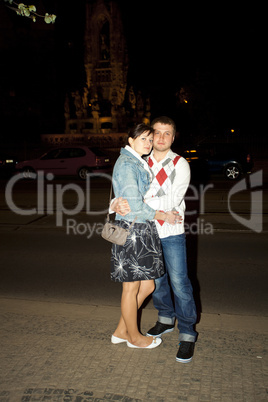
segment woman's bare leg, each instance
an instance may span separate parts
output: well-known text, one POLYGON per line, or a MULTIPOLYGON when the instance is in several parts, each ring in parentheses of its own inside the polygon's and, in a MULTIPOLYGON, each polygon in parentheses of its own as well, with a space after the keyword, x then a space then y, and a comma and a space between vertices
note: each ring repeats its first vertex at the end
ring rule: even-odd
POLYGON ((130 282, 123 285, 121 305, 121 309, 122 313, 117 327, 113 335, 123 339, 128 339, 132 343, 138 346, 147 346, 151 343, 138 331, 137 320, 137 312, 146 298, 153 292, 155 286, 154 284, 154 280, 144 280, 146 281, 134 282, 130 282), (130 285, 134 283, 136 285, 130 285))
POLYGON ((155 284, 154 280, 145 280, 140 282, 140 286, 137 298, 138 305, 138 309, 140 308, 147 297, 153 292, 155 288, 155 284))

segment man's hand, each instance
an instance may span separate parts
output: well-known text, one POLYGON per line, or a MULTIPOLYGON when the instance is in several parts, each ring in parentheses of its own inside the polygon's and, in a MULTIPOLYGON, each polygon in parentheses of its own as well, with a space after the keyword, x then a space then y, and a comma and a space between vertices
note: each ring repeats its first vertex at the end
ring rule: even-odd
POLYGON ((123 197, 118 197, 120 198, 116 198, 112 203, 110 208, 115 212, 121 215, 122 216, 124 216, 130 212, 131 210, 130 208, 127 200, 122 198, 123 197))

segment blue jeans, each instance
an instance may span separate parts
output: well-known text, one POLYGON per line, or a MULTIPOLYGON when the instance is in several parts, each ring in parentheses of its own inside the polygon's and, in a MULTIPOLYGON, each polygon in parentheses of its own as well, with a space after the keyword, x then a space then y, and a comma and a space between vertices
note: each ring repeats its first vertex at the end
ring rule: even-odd
POLYGON ((155 307, 158 311, 158 321, 164 324, 172 325, 177 318, 179 333, 179 341, 184 341, 195 342, 197 333, 194 328, 197 318, 195 302, 194 302, 192 285, 188 277, 186 253, 186 243, 185 234, 181 234, 164 238, 161 239, 166 272, 163 276, 155 280, 155 289, 153 293, 153 302, 155 307), (172 288, 174 299, 173 304, 170 286, 172 288))

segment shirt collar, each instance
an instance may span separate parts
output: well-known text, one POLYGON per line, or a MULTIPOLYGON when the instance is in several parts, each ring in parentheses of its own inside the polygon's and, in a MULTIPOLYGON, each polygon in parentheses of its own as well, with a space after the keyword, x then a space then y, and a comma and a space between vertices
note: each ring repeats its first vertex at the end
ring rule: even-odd
POLYGON ((128 145, 127 146, 126 144, 125 149, 131 153, 138 159, 139 159, 139 161, 145 165, 146 163, 146 161, 132 148, 128 145))
POLYGON ((151 158, 152 159, 154 163, 163 163, 166 159, 171 158, 172 160, 173 151, 170 149, 163 159, 161 161, 157 162, 154 156, 154 150, 152 150, 152 151, 148 158, 148 160, 150 156, 151 158))
POLYGON ((143 165, 146 171, 149 172, 149 173, 151 177, 151 172, 148 166, 148 165, 147 161, 142 158, 135 150, 128 145, 127 146, 126 144, 125 149, 134 155, 143 165))

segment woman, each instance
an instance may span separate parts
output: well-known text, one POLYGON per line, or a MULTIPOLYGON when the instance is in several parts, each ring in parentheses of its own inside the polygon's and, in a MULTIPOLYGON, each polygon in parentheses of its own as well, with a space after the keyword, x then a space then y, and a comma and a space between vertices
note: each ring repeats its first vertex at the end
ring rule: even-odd
POLYGON ((122 283, 121 315, 118 325, 111 339, 112 343, 118 343, 127 342, 127 346, 134 348, 146 348, 150 349, 158 346, 161 342, 161 338, 146 337, 139 332, 137 322, 137 312, 143 302, 154 290, 154 279, 164 275, 161 245, 155 224, 154 219, 163 220, 171 224, 175 224, 176 214, 171 211, 167 213, 156 211, 143 202, 143 198, 150 185, 150 171, 146 161, 141 158, 151 152, 153 141, 153 130, 149 125, 140 124, 130 130, 126 147, 121 149, 120 155, 115 164, 113 174, 113 185, 115 197, 122 197, 128 201, 131 211, 124 217, 116 213, 116 222, 123 227, 128 228, 134 219, 136 219, 124 246, 113 244, 111 260, 111 280, 122 283))

